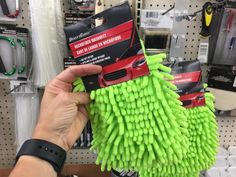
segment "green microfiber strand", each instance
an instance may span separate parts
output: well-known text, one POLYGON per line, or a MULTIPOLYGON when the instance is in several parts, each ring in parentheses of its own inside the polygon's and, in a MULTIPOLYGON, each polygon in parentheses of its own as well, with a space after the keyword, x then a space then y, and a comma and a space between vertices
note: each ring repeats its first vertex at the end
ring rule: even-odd
MULTIPOLYGON (((164 165, 157 164, 155 168, 143 169, 139 171, 141 177, 186 177, 190 174, 194 172, 198 175, 200 172, 209 168, 214 164, 217 152, 218 142, 218 135, 217 131, 218 127, 214 113, 214 97, 210 92, 205 93, 206 102, 206 106, 187 109, 187 113, 189 128, 189 135, 190 145, 186 157, 182 161, 175 165, 168 164, 164 165)), ((196 175, 194 176, 200 176, 196 175)))
MULTIPOLYGON (((186 109, 181 106, 183 104, 178 100, 179 95, 175 93, 176 86, 167 81, 174 78, 169 73, 171 69, 161 64, 161 63, 166 56, 165 53, 153 56, 147 57, 147 61, 150 71, 150 75, 142 77, 123 83, 94 91, 91 92, 91 98, 93 101, 89 106, 90 117, 93 130, 92 150, 94 150, 99 154, 95 164, 101 164, 102 171, 106 170, 111 170, 111 168, 126 169, 132 169, 137 170, 141 168, 153 167, 157 164, 175 164, 182 160, 186 154, 189 146, 188 134, 188 125, 185 113, 186 109)), ((74 91, 82 91, 81 87, 82 83, 78 80, 74 91)))

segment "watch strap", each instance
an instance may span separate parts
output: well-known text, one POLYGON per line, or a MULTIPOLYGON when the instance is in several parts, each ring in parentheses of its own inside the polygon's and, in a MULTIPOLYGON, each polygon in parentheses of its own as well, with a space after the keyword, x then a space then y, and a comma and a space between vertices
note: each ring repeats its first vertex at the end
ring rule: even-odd
POLYGON ((57 145, 50 142, 43 140, 35 139, 31 139, 24 142, 26 143, 23 144, 16 157, 16 164, 21 155, 25 155, 34 156, 46 161, 50 163, 53 167, 55 171, 59 174, 63 168, 66 157, 66 151, 62 148, 57 145))

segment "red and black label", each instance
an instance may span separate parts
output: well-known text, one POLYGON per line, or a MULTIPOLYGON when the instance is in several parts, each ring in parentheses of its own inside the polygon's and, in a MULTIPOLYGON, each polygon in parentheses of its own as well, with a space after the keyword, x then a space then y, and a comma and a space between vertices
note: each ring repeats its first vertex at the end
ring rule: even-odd
POLYGON ((201 63, 197 60, 193 61, 187 61, 171 63, 167 64, 172 68, 172 70, 171 74, 174 75, 174 80, 170 82, 176 85, 178 89, 177 92, 180 96, 180 100, 184 103, 183 104, 186 108, 190 108, 194 107, 203 106, 205 105, 204 88, 203 85, 201 68, 200 64, 201 63))
POLYGON ((110 86, 131 80, 149 74, 149 70, 144 56, 139 38, 129 5, 126 1, 126 3, 116 6, 94 16, 85 19, 71 26, 65 27, 65 32, 67 39, 68 45, 71 51, 73 58, 67 59, 64 60, 65 68, 71 65, 93 64, 100 65, 103 67, 102 73, 98 75, 84 77, 83 80, 86 90, 89 91, 110 86), (103 24, 93 28, 96 19, 102 19, 103 24))
POLYGON ((197 92, 199 93, 195 93, 183 95, 180 97, 180 101, 182 101, 184 107, 189 108, 197 107, 201 106, 205 106, 206 102, 205 101, 205 97, 204 92, 197 92))

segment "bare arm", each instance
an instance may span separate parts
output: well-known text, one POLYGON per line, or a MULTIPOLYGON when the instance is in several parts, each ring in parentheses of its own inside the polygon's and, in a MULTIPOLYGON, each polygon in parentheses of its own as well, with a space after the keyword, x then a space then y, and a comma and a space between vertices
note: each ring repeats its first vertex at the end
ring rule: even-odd
MULTIPOLYGON (((64 71, 60 74, 46 86, 45 91, 41 105, 39 120, 37 124, 32 138, 37 139, 45 140, 55 144, 67 151, 70 149, 83 130, 88 120, 88 117, 85 105, 90 102, 89 95, 86 93, 71 93, 72 89, 72 83, 76 78, 80 76, 84 76, 94 74, 101 72, 101 67, 93 65, 84 65, 82 66, 75 66, 71 67, 64 71)), ((49 163, 36 157, 28 156, 21 156, 18 161, 15 167, 9 177, 56 177, 57 173, 49 163)))

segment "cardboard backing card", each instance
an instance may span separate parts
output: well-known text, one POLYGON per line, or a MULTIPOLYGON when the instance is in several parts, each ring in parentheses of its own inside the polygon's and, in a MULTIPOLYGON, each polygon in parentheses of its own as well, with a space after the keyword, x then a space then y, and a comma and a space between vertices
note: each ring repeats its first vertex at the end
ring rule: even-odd
POLYGON ((68 45, 71 51, 73 58, 65 59, 64 64, 65 68, 66 68, 72 65, 93 64, 99 65, 103 67, 102 71, 99 75, 87 76, 82 78, 87 91, 95 90, 124 82, 143 76, 148 75, 149 71, 136 28, 129 4, 127 2, 120 5, 113 7, 95 15, 96 16, 89 17, 73 25, 65 27, 64 29, 66 36, 68 45), (98 19, 104 22, 99 26, 95 26, 95 20, 98 19))

